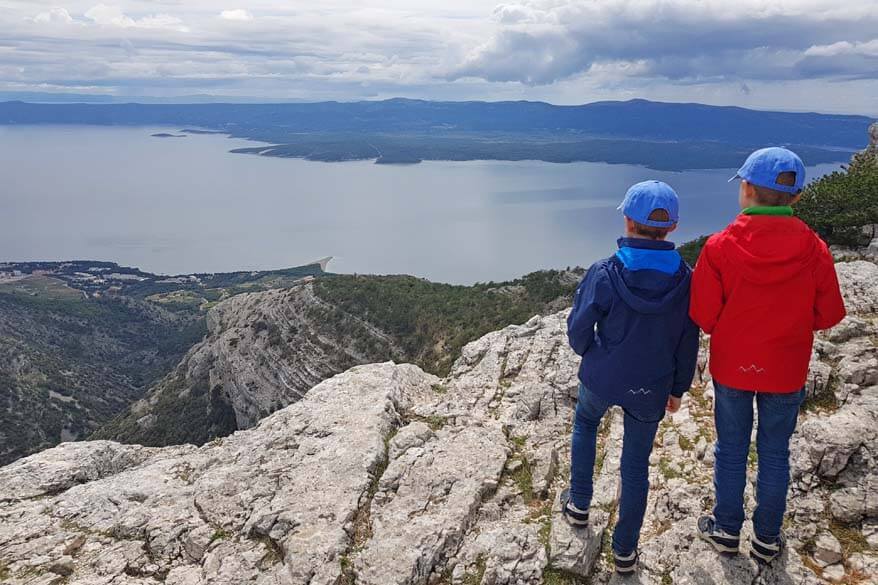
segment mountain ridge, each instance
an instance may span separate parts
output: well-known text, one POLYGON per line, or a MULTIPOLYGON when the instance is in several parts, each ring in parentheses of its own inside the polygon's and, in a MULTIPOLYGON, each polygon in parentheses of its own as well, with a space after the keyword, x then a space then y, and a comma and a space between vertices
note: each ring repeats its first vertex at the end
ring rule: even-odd
POLYGON ((263 143, 267 146, 234 149, 238 153, 329 162, 370 159, 382 164, 412 164, 427 160, 539 160, 558 163, 579 161, 645 165, 660 170, 735 167, 750 149, 767 145, 793 146, 810 165, 846 161, 851 153, 862 148, 865 132, 872 120, 866 116, 760 111, 731 106, 653 102, 645 100, 622 102, 599 102, 575 106, 557 106, 541 102, 436 102, 420 100, 393 99, 381 101, 262 104, 38 104, 22 102, 0 102, 0 126, 31 124, 82 124, 198 128, 263 143))
POLYGON ((707 137, 738 144, 764 141, 766 130, 758 126, 768 121, 785 122, 782 140, 792 143, 862 148, 862 136, 872 119, 866 116, 753 110, 736 106, 716 106, 694 103, 653 102, 648 100, 606 101, 566 106, 533 101, 464 102, 415 100, 396 98, 379 101, 287 103, 277 104, 39 104, 18 101, 0 103, 0 125, 31 123, 153 124, 194 125, 200 121, 211 127, 263 129, 268 120, 281 125, 295 123, 297 131, 410 131, 450 124, 457 130, 494 131, 580 130, 601 137, 650 138, 701 140, 707 137), (714 133, 719 118, 705 120, 701 118, 722 113, 735 115, 719 136, 714 133), (633 116, 633 124, 613 116, 633 116), (797 121, 806 121, 809 127, 790 125, 797 121))

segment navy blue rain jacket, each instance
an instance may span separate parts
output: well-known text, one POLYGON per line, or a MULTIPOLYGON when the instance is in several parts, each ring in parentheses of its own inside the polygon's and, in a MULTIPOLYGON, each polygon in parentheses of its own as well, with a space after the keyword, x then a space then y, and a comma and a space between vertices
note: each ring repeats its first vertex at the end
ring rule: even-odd
POLYGON ((605 400, 634 412, 654 413, 662 411, 670 393, 680 398, 690 387, 696 367, 699 335, 698 329, 688 316, 691 269, 682 259, 671 242, 621 237, 617 254, 592 265, 576 291, 573 308, 568 318, 568 336, 571 347, 582 359, 578 378, 589 389, 605 400))

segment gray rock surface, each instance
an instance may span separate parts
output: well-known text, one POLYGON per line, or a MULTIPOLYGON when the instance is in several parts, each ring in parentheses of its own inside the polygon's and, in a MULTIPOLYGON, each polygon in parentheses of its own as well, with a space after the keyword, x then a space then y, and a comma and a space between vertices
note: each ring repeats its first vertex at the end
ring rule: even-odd
POLYGON ((860 314, 873 315, 878 311, 878 267, 875 263, 862 260, 838 263, 836 267, 838 278, 849 314, 860 315, 860 314))
POLYGON ((158 444, 188 441, 201 443, 211 436, 223 435, 233 430, 250 428, 273 412, 299 400, 317 383, 353 366, 400 355, 391 337, 359 318, 343 312, 331 325, 325 314, 338 310, 315 295, 312 283, 289 288, 237 295, 213 307, 207 315, 208 335, 188 352, 178 367, 150 391, 149 395, 132 406, 128 415, 120 422, 113 423, 99 433, 102 438, 158 444), (188 424, 175 414, 194 410, 192 395, 196 391, 211 392, 211 401, 200 408, 206 411, 203 418, 224 425, 215 432, 187 434, 178 432, 172 427, 188 424), (346 332, 342 337, 337 331, 343 325, 346 332))
MULTIPOLYGON (((561 518, 556 498, 568 481, 569 439, 577 386, 577 357, 566 347, 564 311, 491 333, 467 346, 447 379, 440 380, 411 365, 378 364, 359 366, 314 386, 301 400, 263 419, 251 429, 199 447, 144 448, 104 441, 65 444, 0 469, 0 584, 113 584, 432 585, 505 585, 638 583, 642 585, 746 583, 766 585, 813 584, 829 582, 874 583, 878 561, 878 388, 875 377, 876 268, 864 261, 838 265, 852 315, 844 324, 819 336, 812 363, 816 377, 792 445, 792 480, 787 527, 790 547, 780 562, 764 569, 746 556, 750 526, 745 524, 743 555, 725 559, 693 536, 694 520, 712 506, 712 391, 706 373, 698 378, 679 412, 662 421, 652 458, 650 495, 642 539, 640 570, 626 580, 612 574, 609 541, 617 506, 621 413, 612 410, 600 432, 591 526, 573 530, 561 518)), ((234 317, 218 315, 220 331, 235 331, 234 317)), ((253 402, 241 402, 242 414, 263 399, 253 392, 253 402)), ((745 492, 749 512, 754 506, 753 486, 745 492)), ((266 379, 280 374, 254 371, 266 379)))

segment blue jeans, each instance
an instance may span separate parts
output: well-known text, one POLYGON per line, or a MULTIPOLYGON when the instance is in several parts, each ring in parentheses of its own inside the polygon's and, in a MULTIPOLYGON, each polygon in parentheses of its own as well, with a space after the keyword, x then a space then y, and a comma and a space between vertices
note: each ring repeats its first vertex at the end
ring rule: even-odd
POLYGON ((770 542, 779 536, 785 511, 790 476, 789 443, 796 426, 799 409, 804 397, 804 390, 785 394, 759 393, 732 389, 714 381, 715 395, 715 423, 717 434, 714 477, 716 503, 713 513, 718 527, 733 535, 739 535, 744 519, 744 497, 749 449, 754 417, 753 404, 755 398, 758 414, 757 446, 758 468, 756 492, 757 504, 753 517, 754 533, 761 541, 770 542))
MULTIPOLYGON (((625 412, 623 445, 620 468, 622 485, 618 519, 613 538, 613 548, 617 555, 627 556, 636 550, 646 508, 649 485, 649 460, 658 426, 664 415, 664 409, 649 413, 625 412)), ((577 508, 585 510, 590 507, 593 494, 593 476, 596 453, 597 432, 602 418, 611 405, 580 384, 579 394, 572 434, 570 495, 572 502, 577 508)))

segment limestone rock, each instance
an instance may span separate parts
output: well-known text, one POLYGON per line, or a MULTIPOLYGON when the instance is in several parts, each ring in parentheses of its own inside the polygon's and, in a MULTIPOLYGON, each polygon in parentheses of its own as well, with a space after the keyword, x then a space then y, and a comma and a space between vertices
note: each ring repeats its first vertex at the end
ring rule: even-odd
POLYGON ((815 541, 814 556, 815 561, 823 567, 835 564, 841 561, 843 557, 841 543, 829 532, 823 532, 818 535, 815 541))
POLYGON ((835 265, 848 313, 852 315, 871 314, 878 312, 878 264, 861 260, 850 262, 842 262, 835 265))
POLYGON ((584 576, 591 574, 600 553, 605 530, 610 518, 609 513, 604 510, 593 508, 590 512, 589 526, 580 528, 571 527, 563 518, 560 504, 557 500, 552 510, 553 515, 550 537, 550 556, 549 561, 552 567, 562 571, 584 576))
POLYGON ((372 535, 354 564, 358 583, 369 585, 420 585, 427 582, 435 567, 440 566, 459 545, 490 485, 496 485, 506 460, 505 439, 500 429, 472 426, 461 428, 444 428, 436 433, 435 439, 418 448, 409 449, 391 462, 382 476, 371 506, 372 535))
POLYGON ((463 549, 452 574, 452 585, 473 583, 481 574, 481 583, 487 585, 512 585, 541 583, 544 569, 546 565, 546 553, 535 525, 505 520, 495 523, 483 532, 479 532, 463 549))
POLYGON ((845 569, 843 565, 838 564, 826 567, 822 571, 823 578, 831 582, 839 581, 844 578, 845 574, 845 569))
POLYGON ((75 560, 70 582, 123 582, 134 574, 145 580, 167 576, 180 583, 334 583, 341 575, 340 558, 350 546, 349 526, 385 457, 385 441, 413 400, 422 400, 437 380, 412 366, 383 364, 353 369, 315 387, 305 400, 264 420, 259 426, 198 449, 190 447, 147 450, 105 442, 61 446, 4 468, 4 486, 24 484, 23 478, 44 477, 51 491, 25 499, 6 499, 0 506, 0 560, 11 574, 10 584, 24 583, 17 575, 70 566, 68 552, 75 560), (68 451, 79 454, 63 465, 59 462, 68 451), (106 462, 116 462, 116 473, 108 474, 106 462), (64 477, 81 477, 83 482, 69 484, 64 477))
POLYGON ((867 336, 873 332, 875 328, 873 324, 866 320, 856 316, 848 315, 836 326, 826 332, 826 338, 833 343, 841 343, 854 338, 867 336))

